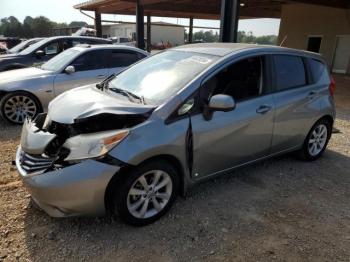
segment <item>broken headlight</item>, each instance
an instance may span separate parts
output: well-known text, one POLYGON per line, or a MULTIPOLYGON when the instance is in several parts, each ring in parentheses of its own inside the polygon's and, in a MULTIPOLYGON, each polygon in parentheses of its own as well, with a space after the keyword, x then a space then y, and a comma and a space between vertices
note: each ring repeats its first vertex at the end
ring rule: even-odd
POLYGON ((129 130, 120 130, 116 131, 108 131, 89 134, 83 134, 72 137, 66 140, 63 146, 71 151, 65 159, 65 161, 71 161, 87 159, 92 158, 96 158, 105 155, 109 151, 129 134, 129 130))

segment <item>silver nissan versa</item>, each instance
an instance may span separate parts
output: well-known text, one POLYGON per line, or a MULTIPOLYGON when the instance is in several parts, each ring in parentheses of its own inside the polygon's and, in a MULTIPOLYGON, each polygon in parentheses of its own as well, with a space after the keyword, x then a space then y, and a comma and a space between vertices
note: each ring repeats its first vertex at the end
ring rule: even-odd
POLYGON ((305 160, 314 161, 323 154, 331 135, 335 114, 333 96, 335 85, 322 58, 318 54, 276 47, 236 44, 196 44, 178 47, 155 55, 96 85, 88 85, 63 93, 51 102, 47 113, 40 114, 33 120, 26 120, 23 127, 20 147, 17 152, 16 163, 19 172, 34 201, 51 216, 58 217, 81 215, 100 215, 106 213, 117 213, 125 222, 135 225, 144 225, 155 221, 168 211, 178 194, 184 194, 190 186, 202 180, 231 171, 236 168, 273 156, 296 151, 305 160))

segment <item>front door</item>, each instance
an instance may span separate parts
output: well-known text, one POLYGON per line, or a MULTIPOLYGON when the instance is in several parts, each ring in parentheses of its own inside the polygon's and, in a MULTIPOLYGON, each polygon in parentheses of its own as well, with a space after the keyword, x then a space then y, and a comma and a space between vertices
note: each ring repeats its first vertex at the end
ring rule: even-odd
POLYGON ((267 94, 266 89, 267 83, 264 78, 265 64, 265 57, 252 57, 235 63, 220 71, 202 85, 200 93, 201 99, 204 103, 208 103, 208 99, 212 96, 218 94, 224 94, 232 96, 236 102, 236 108, 229 112, 214 112, 212 119, 208 121, 204 119, 202 114, 192 115, 193 149, 193 173, 197 177, 202 177, 214 174, 231 168, 263 157, 269 154, 273 130, 273 121, 274 107, 272 95, 267 94))
POLYGON ((54 91, 56 96, 64 92, 74 88, 86 85, 100 82, 108 76, 108 69, 105 63, 105 52, 100 50, 98 51, 92 51, 86 52, 74 60, 70 65, 74 66, 76 72, 69 74, 64 71, 64 70, 59 74, 56 77, 54 81, 54 91))

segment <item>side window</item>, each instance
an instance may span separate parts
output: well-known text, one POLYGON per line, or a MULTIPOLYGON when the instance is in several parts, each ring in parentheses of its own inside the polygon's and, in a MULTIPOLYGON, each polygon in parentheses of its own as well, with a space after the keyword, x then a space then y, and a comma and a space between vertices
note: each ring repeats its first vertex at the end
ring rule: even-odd
POLYGON ((48 55, 57 54, 59 50, 59 47, 58 42, 51 42, 53 43, 49 43, 44 49, 46 55, 48 55))
POLYGON ((82 44, 95 44, 94 42, 89 39, 73 39, 72 42, 72 46, 74 46, 82 44))
POLYGON ((108 55, 108 66, 109 68, 120 67, 126 67, 136 62, 142 58, 140 57, 139 57, 138 53, 133 52, 113 51, 108 55))
POLYGON ((70 48, 71 46, 70 41, 67 39, 63 39, 59 41, 59 52, 65 51, 66 50, 70 48))
POLYGON ((201 101, 207 103, 209 98, 214 95, 219 94, 226 94, 231 96, 237 101, 245 100, 259 96, 263 93, 263 57, 250 57, 252 58, 245 59, 235 63, 227 67, 205 82, 201 89, 201 93, 200 95, 201 101))
POLYGON ((91 51, 86 53, 85 53, 80 56, 71 63, 75 68, 76 71, 80 71, 95 70, 105 68, 105 52, 103 51, 91 51))
POLYGON ((276 87, 277 91, 279 91, 297 87, 305 86, 307 82, 306 80, 306 76, 304 63, 301 57, 296 56, 284 55, 274 55, 275 75, 276 83, 276 87))
POLYGON ((311 74, 312 82, 313 83, 315 83, 319 81, 321 77, 323 72, 324 72, 325 66, 321 61, 314 59, 308 59, 308 62, 311 74))
POLYGON ((72 39, 72 45, 73 47, 80 44, 84 44, 84 42, 74 39, 73 41, 72 39))

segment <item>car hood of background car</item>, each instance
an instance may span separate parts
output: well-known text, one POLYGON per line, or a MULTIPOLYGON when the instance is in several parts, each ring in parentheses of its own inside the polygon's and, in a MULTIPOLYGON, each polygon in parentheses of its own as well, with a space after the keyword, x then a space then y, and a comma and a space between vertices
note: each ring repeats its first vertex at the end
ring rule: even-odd
POLYGON ((21 56, 17 53, 13 53, 15 54, 7 53, 9 54, 4 54, 0 55, 0 63, 1 61, 1 60, 10 59, 11 59, 21 56))
POLYGON ((151 113, 155 107, 154 105, 144 105, 135 100, 135 103, 128 101, 128 99, 111 91, 103 91, 97 88, 95 85, 91 85, 85 86, 68 91, 62 94, 49 103, 48 116, 53 121, 64 124, 71 124, 83 121, 91 117, 102 115, 121 115, 125 116, 130 115, 141 115, 151 113))
POLYGON ((44 70, 34 67, 29 67, 31 68, 16 69, 3 72, 0 73, 0 83, 6 83, 14 81, 20 81, 34 78, 52 74, 52 72, 44 70))

